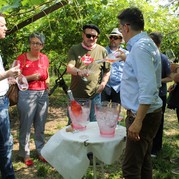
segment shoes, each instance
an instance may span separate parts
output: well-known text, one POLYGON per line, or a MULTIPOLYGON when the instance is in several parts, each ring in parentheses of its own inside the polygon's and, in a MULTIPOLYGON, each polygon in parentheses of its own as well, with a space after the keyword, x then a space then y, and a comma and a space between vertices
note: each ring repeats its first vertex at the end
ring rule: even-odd
POLYGON ((170 162, 173 164, 179 164, 179 156, 178 158, 174 158, 170 159, 170 162))
POLYGON ((40 154, 38 157, 39 160, 45 163, 46 163, 48 162, 44 159, 46 158, 43 158, 40 154))
POLYGON ((172 173, 176 175, 179 175, 179 168, 174 168, 176 169, 171 170, 171 174, 172 173))
POLYGON ((31 166, 34 165, 33 160, 29 159, 31 158, 26 158, 25 160, 24 158, 24 162, 27 166, 31 166))

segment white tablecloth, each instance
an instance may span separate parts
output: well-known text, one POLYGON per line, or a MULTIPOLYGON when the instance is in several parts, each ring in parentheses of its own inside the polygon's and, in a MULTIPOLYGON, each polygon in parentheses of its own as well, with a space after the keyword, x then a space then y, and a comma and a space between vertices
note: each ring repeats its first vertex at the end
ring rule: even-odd
POLYGON ((66 132, 66 127, 60 130, 54 135, 50 139, 43 148, 41 152, 42 156, 66 179, 81 179, 85 174, 89 166, 89 161, 87 155, 88 152, 92 152, 95 156, 98 159, 106 164, 111 164, 120 157, 123 152, 125 145, 126 128, 122 126, 118 126, 116 129, 115 136, 111 138, 101 137, 99 131, 98 127, 97 122, 90 122, 88 125, 86 130, 74 133, 70 132, 66 132))

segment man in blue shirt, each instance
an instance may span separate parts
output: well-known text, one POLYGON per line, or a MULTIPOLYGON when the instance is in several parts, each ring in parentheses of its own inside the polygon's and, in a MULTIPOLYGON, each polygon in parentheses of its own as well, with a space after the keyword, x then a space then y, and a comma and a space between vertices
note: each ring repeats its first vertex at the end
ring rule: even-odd
MULTIPOLYGON (((110 101, 120 103, 120 85, 123 72, 124 61, 117 61, 111 64, 110 76, 108 81, 101 95, 101 100, 104 101, 110 101)), ((109 55, 110 54, 120 53, 120 51, 124 52, 127 56, 128 53, 129 52, 121 47, 120 46, 123 41, 122 33, 120 32, 119 32, 118 28, 114 28, 110 34, 109 35, 109 44, 106 48, 106 49, 109 55)))
MULTIPOLYGON (((166 105, 167 93, 167 87, 166 83, 169 82, 173 81, 172 80, 170 76, 171 71, 170 68, 170 64, 169 60, 166 55, 163 54, 163 53, 159 53, 161 54, 162 70, 162 75, 161 73, 162 81, 162 85, 159 90, 159 95, 163 102, 162 111, 163 111, 161 124, 155 137, 153 140, 153 145, 152 149, 151 154, 152 157, 156 157, 158 153, 162 148, 162 139, 163 135, 164 117, 165 109, 166 105)), ((162 34, 158 32, 153 32, 148 36, 150 36, 157 46, 159 49, 162 41, 162 34)))
POLYGON ((124 179, 140 179, 144 178, 148 179, 152 179, 152 170, 151 153, 152 141, 156 134, 161 122, 162 110, 162 101, 159 95, 159 88, 161 85, 161 62, 160 53, 158 49, 152 40, 147 34, 144 30, 144 18, 142 13, 139 9, 134 7, 135 8, 128 8, 118 15, 119 23, 119 27, 123 35, 124 40, 127 44, 127 49, 129 52, 126 59, 123 70, 123 74, 120 91, 121 97, 121 104, 127 111, 126 123, 127 135, 126 147, 124 157, 122 168, 123 174, 124 179))

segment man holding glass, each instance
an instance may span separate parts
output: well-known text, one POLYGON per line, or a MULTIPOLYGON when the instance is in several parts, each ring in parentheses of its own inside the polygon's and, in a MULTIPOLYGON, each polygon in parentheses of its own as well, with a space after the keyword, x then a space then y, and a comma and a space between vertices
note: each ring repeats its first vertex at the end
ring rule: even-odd
POLYGON ((121 83, 121 89, 120 93, 121 97, 121 103, 124 108, 127 109, 126 125, 127 133, 127 137, 126 146, 122 168, 123 172, 123 177, 126 179, 152 179, 152 170, 151 153, 152 141, 156 134, 161 122, 162 110, 162 101, 159 95, 159 88, 161 85, 161 62, 160 53, 158 49, 152 40, 147 34, 144 30, 144 18, 142 13, 139 9, 134 7, 135 8, 128 8, 126 9, 118 15, 119 23, 119 27, 124 39, 127 44, 127 49, 129 53, 126 59, 123 70, 123 75, 121 83))
MULTIPOLYGON (((118 103, 122 103, 120 101, 120 90, 121 80, 123 72, 124 61, 116 61, 112 63, 111 67, 109 80, 103 91, 101 97, 103 102, 104 101, 110 101, 118 103)), ((127 56, 128 52, 128 51, 122 48, 121 45, 123 41, 123 37, 121 32, 119 32, 118 28, 114 28, 110 34, 109 35, 109 44, 106 48, 108 54, 114 54, 114 55, 121 52, 121 51, 125 53, 127 56)))
POLYGON ((96 25, 92 24, 87 24, 83 26, 82 36, 83 40, 80 44, 74 45, 70 48, 68 55, 67 73, 71 74, 71 84, 70 88, 72 91, 74 98, 82 98, 91 99, 92 103, 90 115, 90 121, 95 121, 96 119, 94 111, 94 104, 97 103, 101 102, 101 93, 103 90, 109 78, 110 72, 110 64, 106 62, 100 63, 95 63, 96 60, 103 59, 107 56, 107 52, 105 48, 97 44, 97 40, 100 33, 100 30, 96 25))
MULTIPOLYGON (((12 148, 13 144, 13 139, 10 133, 10 124, 8 108, 9 108, 9 101, 7 96, 6 96, 9 86, 7 78, 10 77, 17 77, 20 73, 20 71, 18 67, 15 67, 10 69, 6 71, 4 70, 3 63, 1 56, 0 57, 0 170, 2 179, 15 179, 15 177, 11 159, 12 148)), ((0 14, 0 39, 4 39, 6 34, 7 29, 6 25, 6 21, 4 16, 2 15, 4 14, 0 14)))

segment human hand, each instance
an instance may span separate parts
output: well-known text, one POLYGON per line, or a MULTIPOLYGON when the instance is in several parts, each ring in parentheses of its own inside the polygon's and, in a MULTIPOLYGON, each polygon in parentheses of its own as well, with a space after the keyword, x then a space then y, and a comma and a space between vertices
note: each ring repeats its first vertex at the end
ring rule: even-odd
POLYGON ((17 84, 16 83, 16 79, 13 77, 9 77, 8 80, 9 85, 17 84))
POLYGON ((98 93, 102 93, 102 92, 104 89, 106 84, 103 82, 99 85, 99 86, 96 92, 98 93))
POLYGON ((40 80, 41 75, 38 73, 36 73, 32 75, 33 80, 36 81, 40 80))
POLYGON ((171 69, 171 73, 176 73, 177 72, 177 68, 179 68, 179 65, 175 63, 171 63, 170 67, 171 69))
POLYGON ((126 55, 122 50, 118 50, 116 54, 116 58, 119 58, 123 60, 121 61, 125 61, 127 56, 126 55))
POLYGON ((79 71, 78 74, 80 77, 88 77, 90 73, 90 70, 88 69, 83 69, 79 71))
POLYGON ((129 139, 133 140, 134 141, 139 141, 140 139, 139 133, 140 133, 142 127, 142 123, 143 122, 139 121, 134 120, 134 121, 128 129, 128 135, 129 139))
POLYGON ((17 66, 10 68, 7 72, 7 77, 14 77, 15 78, 21 74, 21 72, 19 68, 19 66, 17 66))

